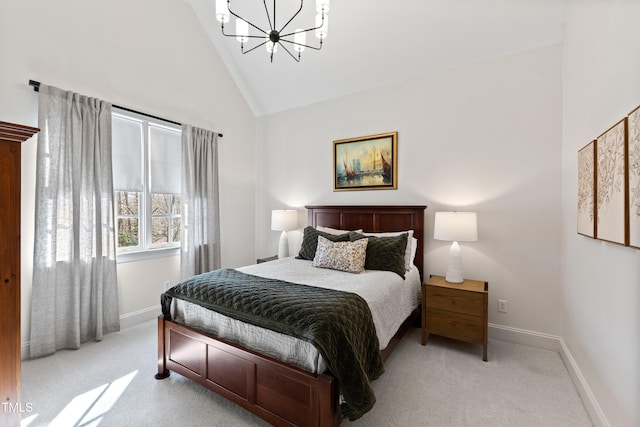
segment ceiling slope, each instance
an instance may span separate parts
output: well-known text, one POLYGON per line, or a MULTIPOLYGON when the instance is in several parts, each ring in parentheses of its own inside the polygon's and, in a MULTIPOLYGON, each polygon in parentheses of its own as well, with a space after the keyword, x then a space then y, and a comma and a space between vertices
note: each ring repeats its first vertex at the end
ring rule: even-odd
MULTIPOLYGON (((377 87, 384 86, 494 58, 562 42, 564 34, 565 0, 396 0, 392 1, 360 0, 332 0, 329 15, 329 34, 321 51, 305 50, 298 64, 283 51, 277 52, 272 64, 264 47, 243 55, 235 38, 223 36, 215 16, 215 0, 185 0, 192 7, 209 38, 256 116, 266 115, 377 87)), ((234 8, 252 20, 266 22, 264 4, 258 0, 237 0, 234 8)), ((278 0, 278 10, 288 17, 300 6, 300 0, 278 0)), ((301 22, 291 26, 306 28, 314 21, 312 16, 301 17, 301 22)), ((315 9, 315 1, 307 0, 305 9, 315 9)), ((315 42, 315 36, 309 35, 308 43, 315 42)), ((236 29, 233 19, 228 29, 236 29)))

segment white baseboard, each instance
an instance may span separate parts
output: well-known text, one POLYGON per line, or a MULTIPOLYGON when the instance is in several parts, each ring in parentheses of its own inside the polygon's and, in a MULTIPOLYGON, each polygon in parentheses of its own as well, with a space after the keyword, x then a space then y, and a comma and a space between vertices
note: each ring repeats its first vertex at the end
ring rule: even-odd
POLYGON ((157 318, 161 313, 161 308, 160 304, 155 306, 149 307, 144 309, 122 315, 120 317, 120 324, 121 328, 126 328, 150 320, 157 318))
POLYGON ((488 332, 489 338, 521 344, 556 351, 559 353, 590 417, 596 427, 610 427, 610 425, 576 362, 562 337, 543 333, 489 323, 488 328, 488 332))
POLYGON ((597 427, 611 427, 606 417, 598 403, 576 362, 562 337, 560 337, 560 342, 562 349, 560 353, 572 379, 592 420, 597 427))
POLYGON ((489 323, 488 326, 488 334, 490 338, 541 348, 560 352, 562 348, 560 344, 560 337, 554 335, 546 334, 528 330, 489 323))
POLYGON ((27 359, 29 354, 30 354, 30 341, 25 342, 21 343, 21 360, 25 360, 27 359))

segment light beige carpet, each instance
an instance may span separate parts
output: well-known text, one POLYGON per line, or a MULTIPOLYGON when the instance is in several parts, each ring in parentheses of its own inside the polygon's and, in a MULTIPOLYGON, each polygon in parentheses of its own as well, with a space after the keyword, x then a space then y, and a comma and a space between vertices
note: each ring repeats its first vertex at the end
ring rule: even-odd
MULTIPOLYGON (((592 424, 564 365, 558 353, 495 340, 489 341, 488 362, 481 361, 481 347, 433 336, 426 347, 420 346, 420 330, 412 328, 386 363, 386 373, 373 383, 377 398, 376 406, 362 418, 353 422, 345 421, 342 425, 375 426, 543 426, 547 427, 588 426, 592 424)), ((235 405, 173 372, 168 379, 158 381, 153 377, 156 372, 156 320, 106 336, 101 343, 88 343, 77 351, 61 351, 47 358, 22 361, 22 402, 30 404, 32 411, 23 415, 23 426, 263 426, 267 424, 235 405)))

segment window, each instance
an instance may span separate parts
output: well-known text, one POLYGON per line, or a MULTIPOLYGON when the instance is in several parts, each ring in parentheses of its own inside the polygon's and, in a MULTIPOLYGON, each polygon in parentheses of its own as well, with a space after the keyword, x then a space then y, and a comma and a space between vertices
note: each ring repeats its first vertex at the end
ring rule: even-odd
POLYGON ((172 125, 127 112, 113 109, 112 117, 113 161, 115 216, 117 231, 117 254, 120 261, 130 260, 153 256, 165 256, 168 249, 172 255, 180 245, 181 207, 181 130, 178 126, 172 125))

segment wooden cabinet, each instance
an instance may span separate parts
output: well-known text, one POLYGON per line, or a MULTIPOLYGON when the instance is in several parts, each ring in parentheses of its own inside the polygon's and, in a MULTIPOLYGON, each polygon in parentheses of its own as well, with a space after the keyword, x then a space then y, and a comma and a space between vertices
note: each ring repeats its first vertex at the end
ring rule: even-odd
POLYGON ((20 197, 21 143, 33 136, 39 129, 4 122, 0 122, 0 300, 2 304, 0 311, 0 426, 20 426, 20 414, 22 407, 20 400, 20 372, 21 344, 20 321, 20 197))
POLYGON ((473 280, 466 280, 462 283, 452 283, 446 282, 445 278, 440 276, 431 276, 429 280, 422 285, 422 345, 426 345, 428 334, 434 334, 469 342, 483 345, 483 360, 487 362, 488 293, 488 282, 473 280))

